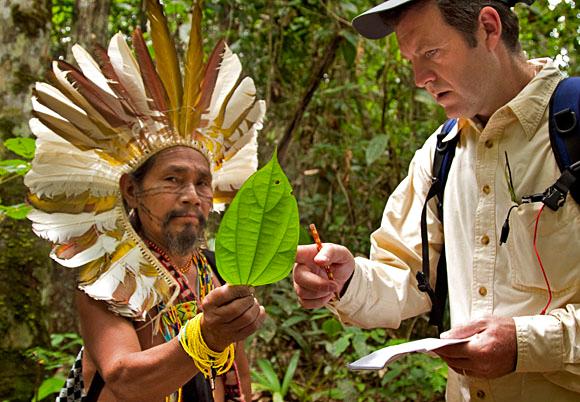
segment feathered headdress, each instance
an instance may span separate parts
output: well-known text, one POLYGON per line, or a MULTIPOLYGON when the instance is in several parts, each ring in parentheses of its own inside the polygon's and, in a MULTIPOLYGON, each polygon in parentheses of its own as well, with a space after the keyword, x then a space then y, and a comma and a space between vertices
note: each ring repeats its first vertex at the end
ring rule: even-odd
POLYGON ((266 104, 256 99, 254 82, 249 78, 240 79, 241 63, 222 40, 215 47, 205 64, 201 33, 202 13, 199 2, 193 9, 191 33, 182 76, 176 51, 162 7, 157 0, 147 0, 152 42, 157 62, 153 62, 141 32, 137 29, 133 34, 133 54, 120 33, 113 37, 107 50, 99 46, 95 47, 94 60, 81 46, 75 45, 72 50, 80 70, 63 61, 55 61, 49 77, 52 85, 37 82, 32 100, 34 117, 30 122, 31 131, 37 136, 36 153, 24 182, 30 189, 29 200, 34 208, 28 215, 36 234, 55 243, 51 256, 64 267, 80 268, 79 287, 94 299, 107 301, 113 311, 127 317, 142 319, 150 308, 162 301, 170 304, 180 291, 177 282, 157 260, 131 226, 124 208, 119 182, 121 176, 134 170, 153 154, 170 147, 181 145, 197 149, 208 158, 213 172, 214 204, 229 202, 239 187, 257 168, 257 132, 261 127, 266 104))

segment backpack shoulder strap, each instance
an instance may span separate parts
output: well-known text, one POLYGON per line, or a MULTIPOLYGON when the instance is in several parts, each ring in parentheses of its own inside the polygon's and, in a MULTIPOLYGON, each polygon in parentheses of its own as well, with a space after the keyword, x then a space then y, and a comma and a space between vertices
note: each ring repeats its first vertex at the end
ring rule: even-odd
POLYGON ((550 140, 554 155, 562 175, 551 189, 552 193, 548 194, 545 203, 551 208, 555 210, 562 205, 568 190, 576 202, 580 204, 580 180, 575 180, 580 177, 580 135, 579 119, 580 115, 579 107, 580 99, 580 77, 568 77, 559 83, 550 100, 549 117, 549 130, 550 140))
POLYGON ((443 126, 442 130, 437 136, 437 142, 433 164, 433 173, 432 183, 425 200, 421 216, 422 260, 422 271, 417 272, 416 276, 419 290, 427 293, 432 303, 432 308, 429 323, 437 326, 439 333, 443 332, 443 314, 444 313, 448 287, 447 280, 445 254, 445 250, 443 246, 437 268, 437 275, 436 288, 434 291, 429 283, 430 272, 428 235, 427 230, 426 216, 428 203, 432 198, 437 197, 437 209, 440 220, 443 222, 443 195, 445 186, 453 158, 455 154, 455 149, 459 139, 459 135, 448 141, 443 141, 452 130, 457 123, 457 119, 449 119, 443 126))

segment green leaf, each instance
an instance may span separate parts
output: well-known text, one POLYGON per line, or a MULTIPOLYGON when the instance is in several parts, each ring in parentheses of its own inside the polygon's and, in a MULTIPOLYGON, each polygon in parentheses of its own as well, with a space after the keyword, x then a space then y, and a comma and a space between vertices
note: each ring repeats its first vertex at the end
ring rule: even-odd
POLYGON ((24 157, 28 159, 32 159, 34 155, 35 149, 35 140, 31 138, 11 138, 4 141, 4 146, 9 150, 15 153, 20 156, 24 157))
POLYGON ((0 162, 0 176, 11 174, 17 174, 23 176, 29 171, 31 166, 29 162, 22 160, 5 160, 0 162))
POLYGON ((257 362, 261 370, 265 380, 269 387, 270 392, 281 392, 281 387, 277 375, 270 361, 263 359, 258 359, 257 362))
POLYGON ((357 8, 354 4, 346 2, 341 2, 340 5, 344 10, 350 13, 355 15, 358 13, 358 9, 357 8))
POLYGON ((54 378, 50 378, 43 381, 40 386, 38 390, 38 398, 33 398, 31 402, 35 402, 36 400, 40 401, 52 394, 59 392, 66 380, 66 378, 60 378, 56 377, 54 378))
MULTIPOLYGON (((349 68, 353 65, 356 58, 357 52, 357 41, 353 44, 349 39, 345 32, 344 36, 347 40, 342 43, 340 47, 342 50, 343 55, 346 63, 349 68)), ((347 33, 351 35, 353 34, 347 33)))
POLYGON ((388 135, 378 135, 373 138, 370 142, 366 150, 366 159, 367 165, 371 165, 375 161, 382 155, 388 145, 389 137, 388 135))
POLYGON ((305 229, 304 227, 300 226, 299 237, 299 244, 302 245, 312 244, 311 236, 310 232, 305 229))
POLYGON ((286 277, 293 267, 298 243, 300 227, 297 203, 288 180, 277 161, 277 151, 269 163, 250 177, 241 188, 221 221, 216 240, 216 260, 219 273, 225 281, 233 285, 249 285, 256 286, 274 283, 286 277))
POLYGON ((299 332, 291 328, 285 326, 281 326, 281 329, 293 338, 306 353, 306 354, 310 355, 311 353, 311 349, 309 344, 299 332))
POLYGON ((22 204, 18 204, 10 206, 4 206, 0 205, 0 215, 5 214, 12 219, 21 220, 25 219, 28 213, 33 207, 27 205, 23 203, 22 204))
POLYGON ((348 336, 343 336, 333 343, 334 354, 335 353, 337 357, 341 355, 347 348, 350 344, 350 340, 348 336))
POLYGON ((283 380, 281 391, 281 394, 283 398, 286 394, 290 385, 290 383, 292 379, 297 368, 300 352, 301 351, 296 351, 289 364, 283 380))
POLYGON ((337 336, 341 333, 343 328, 342 327, 341 323, 335 318, 331 318, 323 322, 322 326, 322 330, 326 333, 329 338, 333 338, 337 336))

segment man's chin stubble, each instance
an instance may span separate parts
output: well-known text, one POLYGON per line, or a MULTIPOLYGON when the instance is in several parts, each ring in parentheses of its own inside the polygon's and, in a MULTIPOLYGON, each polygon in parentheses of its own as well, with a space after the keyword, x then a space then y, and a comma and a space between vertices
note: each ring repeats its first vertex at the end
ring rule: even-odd
POLYGON ((172 255, 183 256, 191 255, 193 251, 201 245, 201 240, 203 237, 203 227, 196 232, 192 225, 187 225, 181 232, 173 233, 167 230, 164 231, 165 241, 169 250, 168 250, 172 255))

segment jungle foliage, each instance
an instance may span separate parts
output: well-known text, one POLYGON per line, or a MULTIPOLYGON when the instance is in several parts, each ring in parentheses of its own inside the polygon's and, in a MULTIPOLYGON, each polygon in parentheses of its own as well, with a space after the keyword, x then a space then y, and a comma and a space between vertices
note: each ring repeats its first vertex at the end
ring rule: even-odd
MULTIPOLYGON (((402 59, 394 37, 375 41, 363 40, 351 27, 349 21, 372 3, 366 0, 207 0, 204 11, 206 46, 208 52, 219 38, 225 38, 232 50, 240 55, 245 73, 254 79, 261 98, 266 100, 268 109, 260 141, 260 166, 270 159, 277 146, 280 163, 289 178, 298 202, 302 227, 315 222, 323 241, 343 244, 356 254, 367 255, 369 247, 369 235, 379 224, 386 199, 403 177, 413 153, 445 119, 444 114, 424 90, 415 88, 412 67, 402 59)), ((257 296, 268 312, 266 323, 248 342, 247 347, 252 361, 254 387, 260 394, 260 400, 315 401, 342 400, 357 401, 437 401, 443 399, 447 370, 442 361, 423 355, 411 355, 382 371, 363 373, 347 371, 346 364, 380 347, 404 340, 434 335, 423 316, 407 321, 397 330, 365 330, 343 326, 326 310, 307 311, 299 306, 293 293, 291 279, 287 278, 278 283, 258 288, 257 296)), ((568 75, 579 75, 579 11, 575 1, 538 1, 530 7, 520 4, 516 7, 521 23, 521 41, 530 58, 553 56, 568 75)), ((32 348, 27 353, 39 367, 37 379, 33 379, 39 401, 59 388, 78 347, 79 340, 76 334, 52 334, 50 348, 32 348)), ((74 0, 53 0, 52 5, 52 58, 69 58, 74 0)), ((111 0, 109 14, 109 34, 120 30, 130 39, 131 30, 139 26, 145 32, 143 8, 140 0, 111 0)), ((180 48, 185 48, 189 24, 191 0, 164 0, 180 48)), ((0 180, 20 180, 30 155, 21 155, 0 163, 0 180)), ((0 217, 22 218, 22 205, 0 205, 0 217)), ((6 149, 21 149, 22 144, 7 142, 6 149)))

